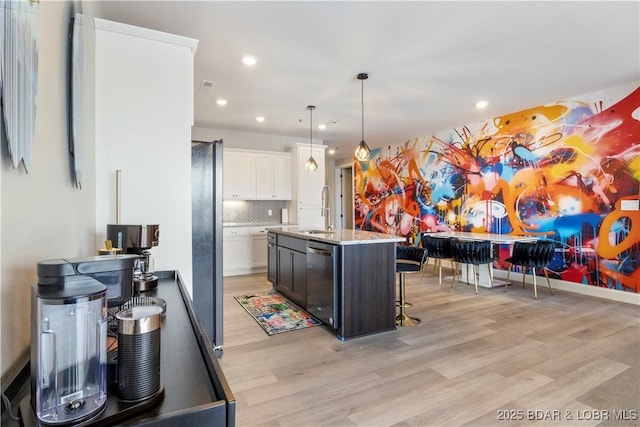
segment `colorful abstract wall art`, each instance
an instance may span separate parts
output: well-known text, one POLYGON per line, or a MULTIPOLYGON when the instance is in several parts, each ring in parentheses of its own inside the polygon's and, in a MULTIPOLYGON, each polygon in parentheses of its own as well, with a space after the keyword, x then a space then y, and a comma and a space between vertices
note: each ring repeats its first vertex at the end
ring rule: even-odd
MULTIPOLYGON (((439 133, 427 138, 416 138, 399 145, 373 150, 370 160, 363 162, 354 161, 354 191, 356 228, 404 236, 418 233, 456 230, 539 236, 556 241, 556 251, 548 269, 555 278, 587 285, 640 293, 640 212, 637 207, 640 190, 640 87, 634 83, 631 90, 606 92, 580 100, 558 102, 498 117, 492 120, 439 133)), ((494 268, 507 268, 508 246, 496 252, 494 268)))

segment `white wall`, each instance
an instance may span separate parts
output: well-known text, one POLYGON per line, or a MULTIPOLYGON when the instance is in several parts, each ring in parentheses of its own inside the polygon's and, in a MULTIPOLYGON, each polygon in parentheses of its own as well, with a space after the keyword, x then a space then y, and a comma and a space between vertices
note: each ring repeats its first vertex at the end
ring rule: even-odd
MULTIPOLYGON (((199 127, 193 126, 191 134, 193 140, 208 141, 223 139, 223 147, 237 148, 270 151, 288 152, 293 150, 297 143, 310 143, 309 138, 300 138, 283 136, 277 135, 261 134, 239 131, 199 127)), ((313 145, 323 145, 323 140, 313 138, 313 145)))
POLYGON ((99 245, 103 247, 107 224, 114 224, 116 207, 115 180, 116 170, 122 170, 121 224, 160 224, 159 245, 150 250, 154 257, 156 270, 179 270, 187 288, 191 292, 192 269, 191 260, 191 128, 193 121, 193 55, 198 41, 99 20, 96 29, 95 127, 96 143, 96 209, 95 224, 99 245))
MULTIPOLYGON (((131 223, 160 223, 160 246, 152 250, 156 260, 156 269, 179 269, 189 287, 191 283, 191 209, 190 138, 192 119, 193 69, 177 71, 171 65, 171 57, 154 66, 154 71, 178 83, 173 92, 165 87, 154 89, 155 98, 150 96, 145 108, 128 109, 136 88, 94 87, 94 30, 88 23, 101 13, 97 2, 47 1, 39 4, 39 57, 37 109, 32 168, 27 175, 22 167, 13 170, 6 147, 3 143, 0 182, 1 309, 0 314, 2 383, 28 359, 30 344, 31 287, 37 282, 36 267, 38 261, 52 258, 90 256, 103 244, 106 223, 114 221, 114 176, 116 167, 123 170, 123 219, 131 223), (85 85, 82 98, 85 124, 82 190, 76 189, 72 181, 68 149, 67 42, 70 20, 76 11, 84 14, 85 58, 85 85), (94 132, 99 127, 94 116, 94 92, 111 97, 120 106, 121 114, 114 114, 111 122, 100 121, 100 127, 109 126, 108 139, 102 131, 99 147, 94 132), (169 112, 164 96, 190 98, 188 105, 179 112, 169 112), (185 123, 181 130, 162 126, 177 117, 185 123)), ((122 67, 124 73, 132 70, 122 67)))
POLYGON ((85 143, 84 178, 85 185, 83 190, 76 189, 72 182, 69 163, 67 124, 67 36, 72 9, 71 2, 39 2, 39 61, 36 124, 33 148, 33 163, 28 175, 21 166, 17 169, 12 168, 5 145, 2 146, 1 189, 1 289, 1 369, 4 382, 8 370, 21 363, 28 355, 30 343, 30 298, 31 286, 36 283, 36 263, 45 259, 91 255, 95 253, 95 235, 94 231, 95 205, 93 157, 94 152, 92 140, 85 143))

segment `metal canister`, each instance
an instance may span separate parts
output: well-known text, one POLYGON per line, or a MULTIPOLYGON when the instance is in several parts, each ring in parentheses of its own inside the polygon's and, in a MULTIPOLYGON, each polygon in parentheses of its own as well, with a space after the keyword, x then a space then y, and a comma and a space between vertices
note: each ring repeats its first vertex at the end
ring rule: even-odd
POLYGON ((160 339, 162 308, 155 306, 138 306, 121 311, 116 314, 118 321, 118 399, 125 402, 135 402, 151 398, 161 389, 160 374, 160 339))

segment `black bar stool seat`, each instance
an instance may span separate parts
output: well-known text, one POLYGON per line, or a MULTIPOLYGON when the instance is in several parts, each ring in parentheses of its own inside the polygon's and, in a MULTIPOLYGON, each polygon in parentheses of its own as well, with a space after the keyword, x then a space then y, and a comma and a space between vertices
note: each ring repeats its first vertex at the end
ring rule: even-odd
POLYGON ((453 238, 450 241, 453 257, 456 262, 467 265, 467 278, 468 276, 468 265, 473 265, 473 270, 475 289, 475 293, 478 294, 478 271, 479 265, 486 264, 488 269, 491 287, 493 290, 493 274, 491 266, 493 260, 491 242, 489 241, 461 240, 453 238))
POLYGON ((528 268, 532 269, 534 296, 537 300, 536 268, 542 268, 546 278, 550 293, 553 294, 547 271, 547 266, 554 254, 555 248, 555 242, 547 240, 539 240, 534 242, 515 242, 513 247, 512 256, 504 260, 510 264, 505 285, 505 291, 506 293, 512 266, 521 266, 523 273, 522 286, 524 289, 525 281, 525 275, 528 268))
POLYGON ((405 288, 405 273, 415 273, 421 271, 425 260, 425 256, 426 252, 424 248, 405 246, 397 246, 396 257, 396 271, 399 276, 399 299, 398 303, 399 309, 399 313, 396 317, 396 326, 417 326, 421 321, 419 318, 410 316, 406 313, 406 309, 413 306, 406 301, 405 288))
MULTIPOLYGON (((434 267, 434 272, 436 268, 438 272, 439 285, 442 285, 442 259, 450 259, 452 269, 454 269, 453 261, 453 257, 451 249, 450 238, 444 238, 427 235, 422 235, 421 242, 422 246, 426 251, 425 265, 430 257, 435 260, 434 267)), ((424 278, 424 271, 423 276, 424 278)))

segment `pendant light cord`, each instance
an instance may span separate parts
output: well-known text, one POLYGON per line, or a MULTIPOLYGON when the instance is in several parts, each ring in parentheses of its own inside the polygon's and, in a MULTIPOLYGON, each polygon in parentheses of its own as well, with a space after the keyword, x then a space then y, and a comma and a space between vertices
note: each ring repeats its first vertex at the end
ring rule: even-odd
POLYGON ((312 144, 313 146, 312 137, 312 122, 313 108, 309 108, 310 112, 310 154, 312 157, 312 144))
POLYGON ((364 100, 363 93, 364 79, 362 79, 361 82, 362 83, 361 88, 361 109, 362 115, 361 113, 362 121, 362 136, 361 140, 364 141, 364 100))

